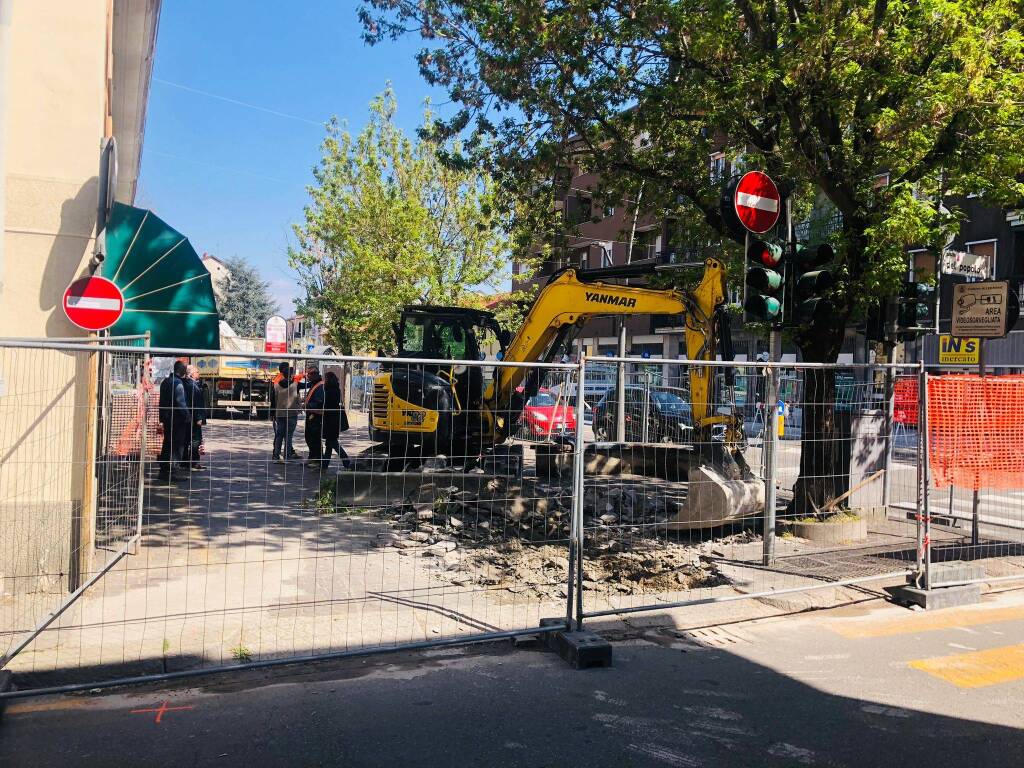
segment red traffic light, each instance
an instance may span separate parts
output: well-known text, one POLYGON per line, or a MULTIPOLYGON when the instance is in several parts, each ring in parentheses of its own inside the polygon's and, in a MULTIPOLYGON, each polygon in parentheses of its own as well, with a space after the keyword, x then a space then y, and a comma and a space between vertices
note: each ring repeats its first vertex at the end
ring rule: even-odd
POLYGON ((784 254, 783 249, 781 245, 760 240, 752 240, 749 244, 747 252, 747 258, 750 263, 756 264, 770 268, 775 268, 782 262, 784 254))

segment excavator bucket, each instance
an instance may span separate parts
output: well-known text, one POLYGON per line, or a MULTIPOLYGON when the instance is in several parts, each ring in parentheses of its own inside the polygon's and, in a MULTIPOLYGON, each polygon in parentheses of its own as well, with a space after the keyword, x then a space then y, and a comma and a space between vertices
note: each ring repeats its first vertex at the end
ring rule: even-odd
POLYGON ((740 451, 730 452, 719 446, 710 446, 710 450, 698 465, 692 466, 688 472, 687 505, 668 523, 669 530, 686 530, 712 528, 760 515, 765 509, 765 492, 764 481, 753 476, 740 451))
POLYGON ((712 466, 699 466, 689 470, 688 477, 687 504, 668 524, 669 530, 690 530, 716 527, 761 514, 765 506, 765 490, 763 481, 755 478, 747 479, 728 479, 712 466))

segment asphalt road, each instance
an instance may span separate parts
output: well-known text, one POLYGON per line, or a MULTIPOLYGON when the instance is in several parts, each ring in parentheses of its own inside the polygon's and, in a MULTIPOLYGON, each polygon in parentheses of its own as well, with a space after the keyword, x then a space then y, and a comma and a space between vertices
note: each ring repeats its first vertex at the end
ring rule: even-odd
POLYGON ((175 687, 11 700, 0 724, 0 765, 15 768, 34 766, 616 766, 963 766, 1014 765, 1024 750, 1024 595, 1007 591, 976 607, 917 614, 876 600, 831 611, 686 630, 617 626, 613 668, 575 671, 547 651, 498 645, 376 657, 208 678, 175 687))

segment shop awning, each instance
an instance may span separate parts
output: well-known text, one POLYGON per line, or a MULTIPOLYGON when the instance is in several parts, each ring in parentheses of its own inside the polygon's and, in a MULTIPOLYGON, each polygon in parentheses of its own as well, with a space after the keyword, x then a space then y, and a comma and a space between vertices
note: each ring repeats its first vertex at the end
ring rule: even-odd
POLYGON ((99 273, 116 284, 124 296, 125 309, 121 318, 110 330, 115 335, 151 333, 151 345, 161 347, 219 349, 219 318, 210 274, 186 237, 172 228, 150 211, 115 202, 108 222, 106 234, 106 256, 99 273))

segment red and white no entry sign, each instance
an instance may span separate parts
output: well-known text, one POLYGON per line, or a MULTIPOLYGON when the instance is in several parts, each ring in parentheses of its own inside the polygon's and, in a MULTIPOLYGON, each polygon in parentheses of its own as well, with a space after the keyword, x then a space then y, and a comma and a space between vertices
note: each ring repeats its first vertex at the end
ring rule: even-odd
POLYGON ((96 275, 77 279, 69 285, 64 294, 63 303, 65 313, 69 320, 80 328, 91 331, 99 331, 109 328, 117 322, 124 310, 124 300, 120 289, 110 280, 96 275))
POLYGON ((739 220, 746 229, 757 234, 765 233, 777 224, 780 215, 781 197, 778 188, 772 179, 761 171, 752 171, 743 175, 736 187, 734 195, 734 207, 739 220))

